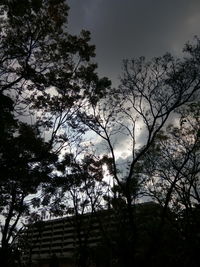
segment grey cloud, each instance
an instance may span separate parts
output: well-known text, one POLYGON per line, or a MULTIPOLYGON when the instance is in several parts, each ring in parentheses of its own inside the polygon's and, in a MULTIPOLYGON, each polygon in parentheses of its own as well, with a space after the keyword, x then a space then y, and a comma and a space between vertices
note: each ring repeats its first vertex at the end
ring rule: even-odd
POLYGON ((83 28, 90 30, 92 34, 92 42, 97 46, 97 60, 99 67, 100 74, 110 77, 116 82, 117 78, 121 72, 121 61, 125 58, 137 57, 143 55, 149 58, 160 55, 168 51, 174 53, 178 53, 182 48, 185 42, 192 39, 194 35, 200 34, 199 24, 200 20, 200 1, 196 0, 131 0, 69 0, 68 2, 71 8, 69 22, 71 31, 78 32, 83 28))

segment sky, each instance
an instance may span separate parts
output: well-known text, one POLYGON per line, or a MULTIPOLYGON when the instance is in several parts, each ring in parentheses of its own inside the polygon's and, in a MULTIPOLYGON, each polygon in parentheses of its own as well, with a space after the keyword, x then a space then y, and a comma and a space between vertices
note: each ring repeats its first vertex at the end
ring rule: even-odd
POLYGON ((119 82, 119 77, 122 72, 122 60, 143 56, 149 59, 156 56, 160 56, 167 52, 171 52, 174 56, 181 56, 181 52, 184 45, 187 41, 192 41, 195 35, 200 36, 200 0, 67 0, 70 7, 69 16, 69 29, 71 33, 78 34, 82 28, 91 31, 91 43, 96 45, 96 60, 99 66, 98 70, 100 75, 109 77, 115 87, 119 82))
MULTIPOLYGON (((78 34, 83 29, 91 31, 91 43, 96 45, 96 61, 98 64, 98 71, 101 76, 105 76, 111 79, 114 87, 119 85, 119 78, 122 73, 122 63, 123 59, 129 59, 144 56, 148 59, 162 55, 169 52, 178 57, 183 56, 182 51, 185 43, 189 41, 193 41, 194 36, 200 36, 200 0, 67 0, 70 8, 68 22, 69 31, 74 34, 78 34)), ((129 143, 126 145, 124 137, 118 136, 118 145, 117 154, 121 154, 117 157, 127 158, 129 143), (127 152, 123 153, 122 148, 127 152)), ((140 146, 143 142, 145 133, 141 130, 137 141, 140 146)), ((104 147, 102 141, 97 139, 99 154, 104 147)))

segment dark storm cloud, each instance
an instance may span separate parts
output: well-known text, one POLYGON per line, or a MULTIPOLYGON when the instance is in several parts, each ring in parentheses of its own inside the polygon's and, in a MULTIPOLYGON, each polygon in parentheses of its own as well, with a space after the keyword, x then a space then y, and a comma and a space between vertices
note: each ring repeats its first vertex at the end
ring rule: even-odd
POLYGON ((194 35, 199 35, 200 31, 199 27, 200 21, 200 0, 107 0, 68 0, 70 8, 69 25, 71 31, 77 33, 83 28, 90 30, 92 35, 92 42, 96 45, 97 59, 100 73, 116 80, 121 72, 121 63, 122 59, 136 57, 143 55, 149 58, 160 55, 168 51, 174 54, 179 54, 185 42, 192 39, 194 35))

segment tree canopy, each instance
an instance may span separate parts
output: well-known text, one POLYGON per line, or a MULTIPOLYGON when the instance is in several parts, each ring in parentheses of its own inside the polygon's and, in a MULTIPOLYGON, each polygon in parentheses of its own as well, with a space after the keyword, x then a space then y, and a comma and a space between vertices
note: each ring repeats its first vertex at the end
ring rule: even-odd
MULTIPOLYGON (((43 188, 51 187, 57 174, 55 170, 60 168, 64 161, 60 162, 60 152, 64 146, 67 150, 66 153, 70 155, 73 142, 77 144, 85 128, 80 128, 76 121, 77 110, 91 102, 96 102, 101 97, 105 87, 111 85, 107 78, 99 79, 96 71, 97 65, 92 60, 95 55, 95 46, 90 44, 90 32, 83 30, 78 37, 69 33, 67 27, 68 6, 64 0, 31 0, 29 1, 3 1, 0 5, 0 19, 1 25, 0 36, 1 40, 0 47, 0 121, 1 125, 0 132, 0 190, 1 194, 0 201, 2 240, 2 250, 1 257, 5 255, 10 243, 16 232, 18 223, 23 216, 30 216, 34 207, 39 207, 36 197, 31 197, 43 188)), ((65 164, 68 155, 64 155, 65 164)))

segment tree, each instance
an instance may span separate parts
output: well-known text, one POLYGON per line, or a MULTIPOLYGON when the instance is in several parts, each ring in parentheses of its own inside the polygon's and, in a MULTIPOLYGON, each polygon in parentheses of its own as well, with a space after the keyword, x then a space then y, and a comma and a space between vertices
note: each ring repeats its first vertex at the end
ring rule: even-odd
MULTIPOLYGON (((156 139, 178 109, 191 101, 194 101, 194 96, 197 96, 200 88, 199 73, 199 63, 198 59, 199 51, 199 40, 197 39, 195 44, 184 50, 189 55, 182 59, 175 59, 169 54, 156 58, 147 63, 144 58, 129 60, 124 60, 124 73, 121 79, 121 84, 119 88, 108 91, 104 99, 96 104, 91 105, 89 109, 80 112, 79 116, 82 123, 103 139, 102 144, 106 145, 108 154, 111 161, 112 176, 115 184, 119 187, 121 196, 125 199, 127 209, 129 216, 129 223, 132 230, 132 236, 130 236, 131 249, 130 254, 134 255, 136 235, 135 214, 133 205, 138 198, 142 190, 142 185, 146 178, 145 175, 143 162, 145 155, 151 152, 156 139), (120 162, 119 153, 119 148, 120 142, 123 143, 125 148, 123 152, 126 153, 126 158, 120 162)), ((129 263, 132 267, 133 262, 129 263)))
POLYGON ((51 180, 51 185, 48 185, 43 188, 45 196, 43 203, 45 208, 49 208, 49 213, 55 216, 64 216, 68 215, 72 216, 71 222, 74 232, 75 253, 74 258, 77 266, 83 267, 90 266, 92 259, 90 243, 92 238, 96 236, 91 236, 93 232, 93 229, 98 223, 96 216, 100 210, 104 209, 104 201, 103 197, 107 192, 108 184, 103 180, 104 174, 103 166, 105 165, 105 160, 100 158, 96 158, 92 155, 87 155, 82 159, 76 159, 73 155, 66 154, 61 161, 58 162, 55 166, 57 169, 58 174, 55 178, 51 180))
POLYGON ((75 118, 76 113, 79 108, 88 102, 86 100, 96 101, 104 89, 110 83, 105 79, 99 79, 95 71, 97 65, 91 62, 91 58, 95 57, 95 46, 89 44, 90 40, 90 33, 87 31, 82 31, 79 36, 74 36, 68 33, 67 28, 68 5, 62 0, 49 1, 47 0, 31 0, 29 1, 6 1, 0 6, 2 15, 1 20, 1 25, 0 70, 1 75, 0 82, 0 91, 5 95, 10 95, 15 104, 15 112, 18 112, 22 117, 24 110, 32 113, 37 110, 37 124, 47 131, 52 145, 58 134, 58 131, 64 123, 70 127, 70 131, 65 130, 65 134, 60 135, 56 141, 66 145, 68 137, 67 133, 78 127, 75 118))
POLYGON ((200 241, 198 237, 199 217, 198 209, 199 205, 199 163, 199 110, 199 102, 197 101, 189 104, 179 110, 178 116, 176 119, 176 125, 169 125, 164 133, 163 132, 158 136, 152 149, 149 155, 147 155, 144 163, 146 171, 147 178, 147 193, 164 207, 161 216, 160 227, 158 235, 160 239, 163 228, 167 221, 170 221, 171 217, 168 216, 167 212, 169 208, 173 211, 178 222, 176 225, 177 231, 182 238, 182 248, 185 252, 185 262, 194 266, 198 266, 198 254, 196 250, 200 241))
MULTIPOLYGON (((57 156, 50 152, 48 144, 39 136, 39 133, 36 128, 18 121, 14 119, 7 110, 12 109, 12 105, 6 106, 6 101, 2 101, 3 105, 1 105, 1 123, 4 123, 3 117, 6 121, 3 125, 2 133, 0 143, 0 192, 1 229, 1 260, 6 267, 9 263, 10 256, 9 255, 12 249, 11 244, 14 240, 16 236, 18 223, 23 216, 28 216, 31 211, 31 206, 27 197, 28 195, 37 193, 38 188, 41 183, 47 182, 52 171, 52 163, 56 161, 57 156), (11 119, 7 121, 7 118, 11 119)), ((7 100, 10 105, 12 101, 7 97, 3 96, 3 100, 7 100)))
MULTIPOLYGON (((52 185, 52 178, 56 176, 52 169, 61 150, 65 147, 68 154, 73 153, 74 142, 80 142, 81 136, 84 132, 84 128, 79 127, 76 121, 76 114, 80 107, 88 105, 89 101, 96 102, 102 95, 105 86, 109 86, 110 82, 106 79, 99 79, 95 70, 97 65, 90 60, 95 56, 95 47, 89 44, 91 34, 87 31, 82 31, 78 37, 68 33, 67 24, 68 6, 64 0, 36 0, 20 1, 16 0, 10 1, 5 0, 0 3, 0 21, 1 25, 0 36, 1 40, 0 47, 0 117, 1 129, 0 145, 1 177, 0 183, 1 197, 0 209, 5 219, 2 223, 2 248, 7 248, 21 217, 29 212, 31 204, 26 197, 30 194, 35 194, 41 185, 45 186, 52 185)), ((38 203, 35 197, 31 203, 37 208, 38 203)))

